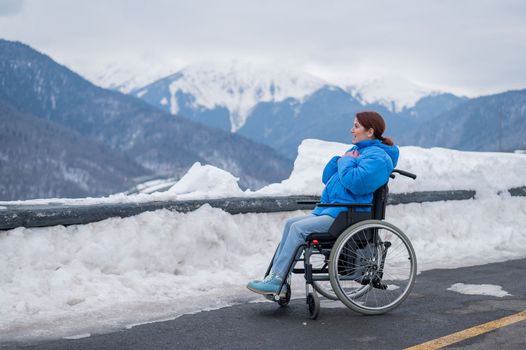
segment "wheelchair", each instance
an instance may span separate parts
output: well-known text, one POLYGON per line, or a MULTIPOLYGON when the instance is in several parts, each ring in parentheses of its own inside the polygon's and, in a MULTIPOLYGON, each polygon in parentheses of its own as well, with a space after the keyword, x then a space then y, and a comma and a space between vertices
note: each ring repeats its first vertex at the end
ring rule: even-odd
MULTIPOLYGON (((306 305, 311 319, 316 319, 320 311, 320 301, 318 293, 328 299, 339 300, 353 311, 366 315, 376 315, 388 312, 399 306, 411 292, 417 274, 417 259, 410 240, 399 228, 384 220, 387 202, 388 188, 387 183, 374 191, 372 204, 343 203, 325 204, 312 201, 297 201, 303 205, 315 205, 319 207, 344 207, 348 210, 339 214, 327 232, 310 233, 303 245, 299 247, 289 269, 288 277, 284 280, 279 293, 268 297, 283 307, 287 305, 291 298, 291 274, 303 274, 306 282, 306 305)), ((395 179, 395 173, 415 179, 416 175, 395 168, 390 176, 395 179)), ((273 258, 266 272, 265 277, 271 272, 273 258)))

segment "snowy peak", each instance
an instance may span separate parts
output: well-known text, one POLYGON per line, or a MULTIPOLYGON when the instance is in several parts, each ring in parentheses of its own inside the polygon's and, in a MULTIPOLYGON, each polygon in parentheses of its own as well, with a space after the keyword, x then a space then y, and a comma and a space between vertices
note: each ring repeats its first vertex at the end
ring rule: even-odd
MULTIPOLYGON (((179 108, 176 96, 179 91, 193 96, 193 108, 200 108, 213 109, 217 107, 225 107, 229 112, 232 132, 236 131, 243 126, 252 108, 261 102, 279 102, 289 98, 295 98, 301 100, 328 83, 323 80, 305 73, 283 68, 279 68, 248 63, 235 62, 228 64, 206 64, 192 65, 163 80, 163 85, 166 86, 166 80, 171 79, 168 85, 170 100, 164 99, 158 102, 163 105, 170 104, 170 110, 172 114, 176 114, 179 108)), ((136 91, 136 96, 141 97, 150 89, 155 87, 155 83, 136 91)))
POLYGON ((119 91, 123 93, 133 93, 136 88, 144 86, 167 76, 173 72, 172 65, 168 64, 152 63, 148 64, 143 62, 133 63, 128 62, 125 64, 121 63, 114 63, 96 64, 88 70, 84 69, 83 73, 88 79, 96 85, 105 88, 119 91))
POLYGON ((396 113, 409 108, 414 107, 417 102, 423 97, 441 93, 437 91, 423 87, 406 79, 394 76, 384 76, 373 79, 367 80, 361 83, 347 87, 349 93, 363 104, 370 104, 377 103, 383 105, 391 111, 396 113))
POLYGON ((206 63, 187 65, 175 60, 160 62, 135 59, 129 62, 107 63, 96 63, 90 68, 83 67, 82 73, 90 80, 97 85, 141 97, 151 88, 160 85, 167 90, 163 97, 155 101, 155 105, 167 106, 174 115, 180 110, 180 102, 173 95, 179 92, 193 96, 193 108, 212 109, 216 107, 225 107, 230 113, 232 131, 236 131, 244 124, 251 109, 260 102, 280 102, 289 97, 301 100, 325 85, 340 86, 363 104, 379 103, 395 113, 414 106, 419 99, 426 96, 439 94, 440 92, 420 85, 409 80, 392 74, 377 73, 369 77, 338 79, 326 79, 315 73, 310 73, 294 68, 235 60, 224 63, 206 63))

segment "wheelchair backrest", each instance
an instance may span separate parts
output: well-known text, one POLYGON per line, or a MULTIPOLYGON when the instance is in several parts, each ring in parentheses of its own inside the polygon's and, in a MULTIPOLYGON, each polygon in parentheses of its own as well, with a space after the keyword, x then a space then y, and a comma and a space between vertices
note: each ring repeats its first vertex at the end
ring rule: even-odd
POLYGON ((388 187, 387 183, 386 183, 375 191, 373 195, 373 206, 372 210, 374 219, 381 220, 385 219, 385 212, 387 203, 388 187))
POLYGON ((358 222, 371 219, 383 220, 385 217, 385 212, 387 201, 388 187, 386 183, 375 191, 373 194, 373 200, 372 202, 373 206, 371 212, 358 212, 351 210, 339 213, 335 220, 329 229, 329 234, 334 237, 338 237, 346 228, 358 222))

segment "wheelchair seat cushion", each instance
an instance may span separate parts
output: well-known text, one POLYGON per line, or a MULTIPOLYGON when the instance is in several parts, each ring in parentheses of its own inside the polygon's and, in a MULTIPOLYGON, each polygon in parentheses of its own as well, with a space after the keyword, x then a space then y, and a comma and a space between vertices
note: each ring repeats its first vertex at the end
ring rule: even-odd
POLYGON ((317 240, 321 242, 335 242, 336 238, 328 233, 329 232, 315 232, 310 234, 306 237, 307 242, 308 241, 310 241, 317 240))

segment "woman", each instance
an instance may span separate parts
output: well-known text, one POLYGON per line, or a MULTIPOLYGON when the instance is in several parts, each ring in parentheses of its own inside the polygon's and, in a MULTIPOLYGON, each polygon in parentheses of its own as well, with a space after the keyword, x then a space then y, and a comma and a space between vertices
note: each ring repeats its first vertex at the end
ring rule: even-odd
MULTIPOLYGON (((392 171, 397 163, 399 152, 398 147, 394 145, 392 140, 382 136, 385 129, 385 123, 380 114, 370 111, 357 113, 351 130, 353 146, 342 156, 334 156, 326 165, 322 175, 322 180, 325 185, 321 198, 321 203, 371 203, 374 191, 387 182, 392 171)), ((264 280, 255 280, 248 283, 247 288, 254 292, 261 294, 278 294, 283 281, 288 275, 290 265, 298 248, 302 245, 309 234, 315 232, 327 232, 337 215, 342 211, 348 210, 344 207, 333 207, 323 208, 317 207, 311 214, 288 219, 285 225, 282 238, 274 259, 270 274, 264 280)))

